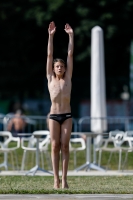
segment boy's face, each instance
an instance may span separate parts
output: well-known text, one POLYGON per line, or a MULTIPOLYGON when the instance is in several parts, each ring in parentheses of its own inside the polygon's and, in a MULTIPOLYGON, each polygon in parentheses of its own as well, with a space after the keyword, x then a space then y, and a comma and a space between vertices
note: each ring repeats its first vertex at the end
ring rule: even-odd
POLYGON ((58 76, 63 76, 66 70, 65 67, 64 63, 60 62, 56 62, 54 65, 54 70, 53 68, 54 73, 58 76))

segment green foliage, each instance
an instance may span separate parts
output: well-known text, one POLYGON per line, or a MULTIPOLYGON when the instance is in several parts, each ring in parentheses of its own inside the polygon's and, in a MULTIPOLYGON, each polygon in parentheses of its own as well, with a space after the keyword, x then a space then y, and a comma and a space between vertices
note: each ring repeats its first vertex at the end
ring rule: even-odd
MULTIPOLYGON (((128 78, 129 56, 129 48, 130 42, 133 37, 132 24, 132 14, 133 4, 132 0, 128 0, 124 3, 119 0, 82 1, 72 0, 55 0, 57 1, 49 0, 31 0, 23 1, 7 0, 9 1, 1 0, 0 5, 0 19, 1 33, 0 66, 1 70, 0 77, 0 90, 2 94, 8 93, 8 98, 16 93, 20 94, 20 88, 22 88, 21 94, 24 98, 25 91, 30 91, 34 95, 38 90, 43 93, 44 92, 43 85, 45 74, 45 67, 47 52, 48 25, 50 21, 55 21, 57 28, 57 33, 55 34, 54 45, 55 45, 54 52, 54 57, 58 56, 66 60, 68 38, 63 31, 65 23, 70 23, 74 30, 75 35, 74 64, 75 68, 74 73, 75 78, 88 78, 88 67, 90 70, 90 59, 91 37, 91 29, 97 25, 103 29, 106 54, 105 61, 106 72, 107 78, 114 76, 114 69, 116 76, 128 78), (84 66, 84 70, 81 71, 81 66, 84 66), (36 69, 32 71, 34 65, 36 69), (31 80, 31 84, 29 84, 29 80, 31 80)), ((107 92, 107 97, 111 97, 111 85, 107 92)), ((89 81, 85 84, 89 85, 89 81)), ((76 90, 74 87, 72 91, 76 90)), ((89 99, 89 92, 87 95, 89 99)))
POLYGON ((24 16, 26 20, 31 19, 35 19, 38 26, 43 26, 44 22, 46 21, 50 21, 52 19, 53 13, 54 12, 56 12, 60 7, 63 3, 63 0, 54 1, 50 0, 48 2, 48 0, 43 3, 42 1, 38 2, 37 0, 30 0, 29 2, 31 3, 31 7, 28 7, 30 8, 26 10, 28 11, 26 11, 24 16))

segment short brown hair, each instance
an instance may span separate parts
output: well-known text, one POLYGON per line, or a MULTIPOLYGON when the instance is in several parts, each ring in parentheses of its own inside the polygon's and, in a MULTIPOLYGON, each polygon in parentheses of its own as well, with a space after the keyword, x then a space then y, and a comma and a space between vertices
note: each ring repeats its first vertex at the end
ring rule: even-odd
POLYGON ((63 63, 65 68, 66 68, 66 64, 64 60, 60 58, 57 58, 53 60, 53 67, 54 69, 54 65, 56 62, 60 62, 63 63))

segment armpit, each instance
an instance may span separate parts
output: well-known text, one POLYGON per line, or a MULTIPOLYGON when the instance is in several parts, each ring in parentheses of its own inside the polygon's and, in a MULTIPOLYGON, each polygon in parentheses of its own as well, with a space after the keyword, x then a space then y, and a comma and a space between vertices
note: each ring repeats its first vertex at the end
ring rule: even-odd
POLYGON ((49 82, 50 81, 53 79, 50 77, 53 77, 49 74, 47 74, 47 78, 49 82))

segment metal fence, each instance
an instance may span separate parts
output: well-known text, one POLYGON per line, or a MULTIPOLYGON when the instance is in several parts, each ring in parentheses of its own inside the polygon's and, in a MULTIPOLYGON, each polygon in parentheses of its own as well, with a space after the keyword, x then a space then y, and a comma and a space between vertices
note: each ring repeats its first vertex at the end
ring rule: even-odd
MULTIPOLYGON (((13 114, 9 114, 7 115, 0 115, 0 129, 1 131, 5 130, 6 132, 9 123, 11 119, 16 118, 21 118, 26 122, 26 126, 23 128, 23 132, 26 133, 32 133, 33 131, 40 130, 46 130, 48 129, 47 122, 47 116, 24 116, 18 117, 13 114)), ((78 130, 77 124, 77 120, 73 118, 72 120, 73 122, 72 130, 73 132, 77 132, 78 130)))
MULTIPOLYGON (((133 117, 121 117, 119 116, 115 117, 97 118, 92 118, 88 116, 86 116, 79 119, 77 119, 73 118, 73 124, 72 131, 75 132, 86 132, 91 131, 91 120, 94 120, 92 121, 97 122, 97 120, 106 120, 107 124, 107 129, 106 131, 108 132, 112 130, 116 130, 117 129, 125 131, 129 130, 133 130, 133 117)), ((24 128, 23 132, 27 133, 31 133, 36 130, 47 130, 47 116, 23 116, 22 118, 25 120, 26 124, 25 128, 24 128)), ((7 127, 10 120, 15 117, 15 115, 9 114, 7 115, 0 115, 0 130, 7 130, 7 127)))
POLYGON ((98 118, 93 118, 87 116, 80 118, 77 122, 77 126, 79 131, 85 131, 83 132, 90 131, 91 131, 91 122, 93 119, 94 123, 98 123, 96 122, 100 120, 106 121, 107 125, 107 129, 106 132, 110 132, 109 131, 118 129, 123 131, 132 130, 133 130, 133 117, 122 117, 118 116, 116 117, 112 116, 114 117, 98 118))

